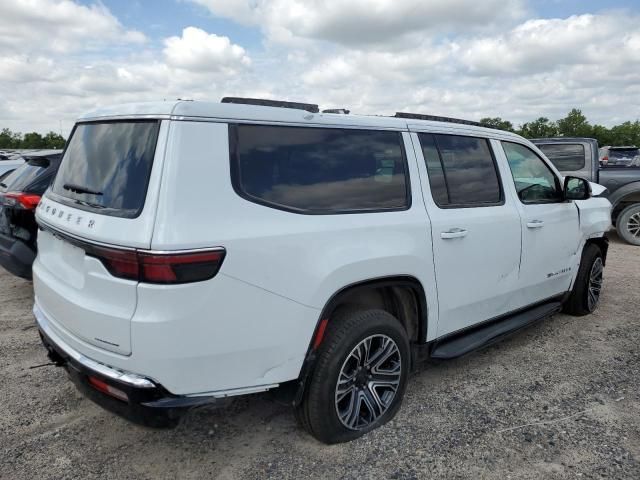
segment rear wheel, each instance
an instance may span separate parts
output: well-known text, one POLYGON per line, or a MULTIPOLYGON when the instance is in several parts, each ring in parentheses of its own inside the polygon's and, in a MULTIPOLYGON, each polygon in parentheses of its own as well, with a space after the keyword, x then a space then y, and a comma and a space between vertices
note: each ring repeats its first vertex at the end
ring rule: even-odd
POLYGON ((574 286, 569 298, 564 306, 564 311, 569 314, 576 316, 582 316, 593 312, 598 307, 603 281, 603 270, 604 266, 602 253, 599 247, 593 244, 588 244, 584 248, 580 265, 574 286))
POLYGON ((324 339, 318 351, 318 359, 301 405, 297 407, 296 415, 305 429, 319 440, 328 443, 338 443, 355 439, 389 421, 398 412, 405 389, 410 364, 409 357, 409 344, 405 330, 396 318, 381 309, 341 313, 331 319, 324 339))
POLYGON ((627 242, 631 244, 640 246, 640 203, 627 206, 619 215, 616 222, 616 228, 619 235, 627 242))

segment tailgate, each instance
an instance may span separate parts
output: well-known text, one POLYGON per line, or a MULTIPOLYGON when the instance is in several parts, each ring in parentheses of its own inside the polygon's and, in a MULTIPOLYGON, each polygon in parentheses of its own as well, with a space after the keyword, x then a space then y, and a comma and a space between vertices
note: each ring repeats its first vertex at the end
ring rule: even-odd
POLYGON ((108 247, 122 251, 150 248, 157 205, 168 123, 155 120, 123 120, 119 121, 80 123, 74 128, 55 180, 38 205, 36 216, 40 229, 38 235, 38 255, 33 267, 34 290, 37 304, 51 321, 52 326, 62 336, 72 336, 87 343, 125 356, 131 353, 131 321, 137 306, 137 281, 114 275, 107 267, 104 258, 95 255, 95 248, 108 247))
POLYGON ((84 250, 45 230, 40 230, 38 237, 39 254, 33 268, 34 287, 37 303, 52 321, 53 325, 64 333, 71 334, 88 343, 113 352, 126 355, 131 354, 130 329, 130 321, 135 311, 137 298, 136 282, 112 277, 99 260, 85 255, 84 250))

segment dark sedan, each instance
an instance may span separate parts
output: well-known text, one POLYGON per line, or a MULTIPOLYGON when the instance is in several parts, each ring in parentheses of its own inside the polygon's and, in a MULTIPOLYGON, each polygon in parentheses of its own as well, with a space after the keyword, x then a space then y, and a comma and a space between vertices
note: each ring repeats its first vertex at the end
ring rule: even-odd
POLYGON ((35 211, 41 196, 51 183, 59 167, 62 155, 60 150, 41 151, 24 156, 25 163, 20 166, 0 180, 0 265, 13 274, 26 279, 31 279, 31 268, 37 252, 36 240, 37 236, 37 225, 35 219, 35 211))

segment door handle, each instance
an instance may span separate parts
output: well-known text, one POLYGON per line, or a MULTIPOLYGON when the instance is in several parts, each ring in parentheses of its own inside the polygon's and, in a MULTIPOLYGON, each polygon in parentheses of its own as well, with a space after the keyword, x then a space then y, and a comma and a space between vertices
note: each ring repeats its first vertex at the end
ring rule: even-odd
POLYGON ((532 229, 535 228, 540 228, 544 226, 544 222, 540 220, 533 220, 527 223, 527 227, 532 229))
POLYGON ((446 239, 458 238, 465 237, 468 233, 466 229, 458 228, 451 228, 450 230, 443 232, 441 232, 441 238, 446 239))

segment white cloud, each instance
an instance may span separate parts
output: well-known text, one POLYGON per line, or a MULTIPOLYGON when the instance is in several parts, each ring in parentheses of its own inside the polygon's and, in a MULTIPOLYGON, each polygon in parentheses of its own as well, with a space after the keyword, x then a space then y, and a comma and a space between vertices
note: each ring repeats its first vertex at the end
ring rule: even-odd
POLYGON ((203 30, 193 27, 188 27, 183 30, 181 38, 174 36, 164 40, 165 47, 164 54, 168 65, 193 72, 218 72, 228 74, 236 73, 251 64, 250 59, 243 48, 238 45, 232 43, 228 37, 209 34, 203 30))
POLYGON ((318 39, 348 45, 381 44, 415 32, 445 32, 455 29, 484 28, 495 23, 509 21, 519 17, 524 13, 523 0, 403 0, 323 0, 190 0, 205 7, 216 16, 227 17, 244 24, 260 26, 273 41, 292 42, 295 37, 318 39))
POLYGON ((70 0, 8 0, 0 2, 0 51, 17 51, 21 53, 49 51, 64 53, 71 51, 97 47, 111 43, 123 44, 130 43, 143 43, 146 37, 141 32, 125 29, 102 3, 89 6, 80 5, 70 0))
POLYGON ((625 63, 631 60, 636 61, 640 59, 640 35, 634 33, 640 19, 636 17, 624 17, 620 15, 598 15, 584 14, 562 19, 540 19, 530 20, 518 26, 505 34, 473 40, 463 47, 462 62, 473 72, 479 74, 523 74, 554 70, 561 66, 587 64, 604 67, 613 65, 621 58, 625 63))
POLYGON ((573 107, 582 108, 590 120, 608 124, 636 118, 640 109, 640 51, 639 16, 621 12, 572 16, 564 19, 515 19, 523 12, 522 1, 509 2, 510 9, 493 0, 482 2, 463 0, 426 2, 417 0, 326 2, 291 1, 285 9, 285 0, 199 0, 217 14, 262 30, 265 42, 248 50, 240 39, 189 26, 163 39, 141 43, 141 36, 127 28, 102 5, 87 7, 68 1, 35 1, 0 5, 0 126, 25 131, 63 128, 65 135, 79 114, 100 105, 137 101, 185 98, 216 100, 226 95, 277 98, 317 103, 323 108, 344 107, 358 113, 389 114, 404 110, 476 119, 486 116, 502 116, 517 124, 542 116, 559 119, 573 107), (503 18, 505 24, 499 29, 483 28, 486 19, 503 18), (69 16, 85 19, 76 23, 69 16))

